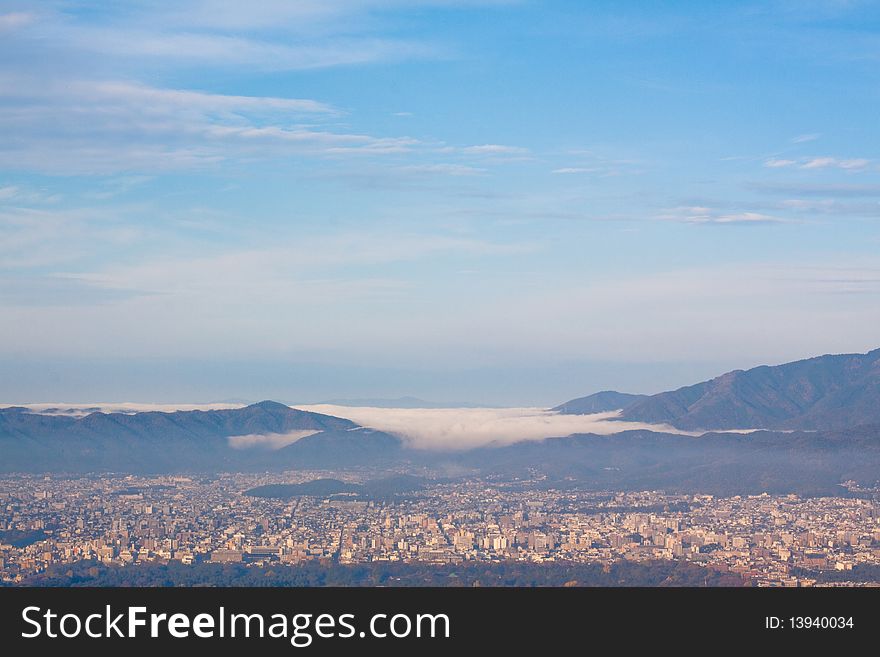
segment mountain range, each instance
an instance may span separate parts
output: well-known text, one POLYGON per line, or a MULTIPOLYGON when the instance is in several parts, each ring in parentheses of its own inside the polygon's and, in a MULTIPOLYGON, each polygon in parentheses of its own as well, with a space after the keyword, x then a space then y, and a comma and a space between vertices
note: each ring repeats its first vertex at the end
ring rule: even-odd
POLYGON ((555 407, 551 410, 565 414, 572 414, 579 415, 600 413, 625 409, 637 402, 648 397, 647 395, 624 393, 608 390, 571 400, 555 407))
POLYGON ((880 348, 865 354, 826 355, 776 366, 761 366, 746 370, 735 370, 710 380, 655 395, 631 395, 608 391, 567 402, 556 408, 563 413, 581 414, 621 409, 620 419, 657 424, 668 424, 681 430, 837 430, 859 425, 880 423, 880 348))
POLYGON ((339 466, 380 463, 402 447, 398 437, 361 427, 347 419, 294 409, 276 402, 264 401, 243 408, 226 410, 124 413, 92 413, 83 417, 35 414, 22 407, 0 408, 0 471, 163 471, 261 469, 308 467, 322 466, 330 462, 339 466), (279 449, 237 448, 231 438, 246 436, 282 436, 288 434, 303 436, 279 449))
POLYGON ((666 426, 606 435, 578 434, 454 452, 421 451, 408 446, 401 437, 364 427, 347 419, 299 410, 269 400, 236 409, 125 413, 93 412, 83 417, 41 414, 24 407, 0 408, 0 472, 188 472, 255 471, 364 467, 397 472, 427 468, 444 473, 477 473, 534 479, 543 476, 548 486, 585 486, 596 489, 660 489, 721 494, 772 492, 798 492, 808 494, 840 494, 846 482, 875 487, 880 479, 880 349, 864 354, 828 355, 781 365, 734 371, 701 383, 649 396, 605 391, 566 402, 552 410, 566 415, 618 412, 614 419, 666 426), (674 434, 669 427, 689 432, 674 434))

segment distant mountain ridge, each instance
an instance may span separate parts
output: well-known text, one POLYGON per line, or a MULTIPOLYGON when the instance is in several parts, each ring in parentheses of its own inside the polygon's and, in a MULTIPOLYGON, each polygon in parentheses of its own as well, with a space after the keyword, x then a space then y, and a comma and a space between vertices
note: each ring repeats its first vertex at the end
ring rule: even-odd
MULTIPOLYGON (((880 489, 880 349, 864 354, 827 355, 781 365, 733 371, 708 381, 651 396, 605 391, 558 406, 559 413, 594 413, 623 408, 620 418, 650 424, 663 423, 700 434, 695 436, 643 429, 607 435, 579 434, 450 452, 414 449, 395 435, 363 427, 347 419, 296 409, 269 400, 237 409, 125 413, 92 413, 84 417, 39 414, 22 407, 0 408, 0 472, 95 473, 99 472, 206 473, 238 471, 339 470, 351 467, 394 472, 478 473, 530 479, 543 473, 547 487, 584 487, 597 490, 667 490, 733 494, 789 491, 804 494, 843 494, 852 485, 880 489), (751 433, 722 433, 731 429, 762 429, 751 433)), ((274 494, 300 495, 309 489, 296 488, 262 491, 274 494)), ((365 490, 342 490, 364 497, 365 490)))
POLYGON ((273 401, 264 401, 238 409, 178 411, 171 412, 149 411, 134 413, 110 413, 94 412, 82 417, 36 414, 23 407, 0 408, 0 435, 38 438, 47 432, 63 431, 70 436, 94 436, 112 432, 118 436, 142 436, 162 433, 166 438, 197 439, 255 434, 284 433, 296 430, 347 430, 359 426, 349 420, 295 409, 273 401))
MULTIPOLYGON (((620 419, 647 423, 668 424, 680 429, 701 431, 747 429, 798 430, 837 430, 860 425, 880 423, 880 348, 865 354, 826 355, 775 366, 761 366, 746 370, 736 370, 707 381, 675 390, 635 399, 624 407, 620 419)), ((611 400, 616 393, 601 393, 593 396, 571 401, 558 407, 562 412, 600 412, 596 410, 575 410, 601 407, 600 403, 590 404, 591 397, 607 396, 611 400)), ((632 396, 620 396, 621 402, 632 396)))
POLYGON ((647 395, 624 393, 609 390, 596 393, 583 397, 571 400, 551 409, 564 414, 572 414, 576 415, 606 412, 626 409, 635 403, 648 397, 647 395))
POLYGON ((23 407, 0 408, 0 471, 99 471, 104 470, 161 471, 295 467, 357 462, 381 459, 401 448, 400 438, 361 427, 350 420, 291 408, 278 402, 265 401, 238 409, 124 413, 94 413, 81 417, 36 414, 23 407), (234 449, 228 439, 236 436, 284 434, 303 431, 315 432, 279 449, 234 449))

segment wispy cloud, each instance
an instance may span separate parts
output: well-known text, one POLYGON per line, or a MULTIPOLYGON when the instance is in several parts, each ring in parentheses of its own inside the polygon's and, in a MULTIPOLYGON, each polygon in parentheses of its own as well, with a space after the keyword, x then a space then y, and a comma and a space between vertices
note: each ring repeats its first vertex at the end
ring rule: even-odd
POLYGON ((514 146, 495 144, 481 144, 462 148, 460 152, 470 155, 477 155, 500 156, 514 155, 519 156, 527 154, 529 152, 526 148, 514 146))
MULTIPOLYGON (((120 221, 119 216, 129 209, 123 207, 115 209, 86 207, 79 208, 56 207, 52 205, 39 207, 14 205, 9 207, 0 207, 0 269, 11 270, 50 266, 57 267, 75 260, 95 248, 106 247, 118 250, 136 240, 143 234, 143 228, 120 221)), ((65 284, 55 281, 58 286, 65 284)))
POLYGON ((765 181, 755 181, 747 184, 748 188, 757 192, 769 194, 839 197, 880 197, 880 184, 856 184, 834 183, 798 182, 782 183, 769 183, 765 181))
POLYGON ((801 168, 806 169, 837 168, 847 170, 856 170, 863 169, 870 165, 871 161, 865 158, 855 158, 843 159, 832 157, 816 157, 807 160, 800 165, 801 168))
POLYGON ((0 188, 0 204, 4 203, 27 204, 38 204, 53 203, 59 201, 61 197, 59 194, 50 193, 43 190, 17 185, 2 185, 0 188))
MULTIPOLYGON (((88 282, 60 274, 32 275, 13 275, 0 273, 0 307, 57 307, 96 306, 121 302, 142 295, 139 291, 94 286, 88 282)), ((25 260, 26 265, 34 262, 25 260)))
POLYGON ((582 174, 602 172, 602 169, 594 167, 563 167, 551 171, 552 174, 582 174))
POLYGON ((351 19, 372 25, 366 17, 405 7, 488 7, 509 4, 512 0, 295 0, 255 0, 246 4, 233 0, 181 0, 163 11, 163 20, 194 27, 227 30, 269 31, 283 27, 296 33, 305 32, 309 33, 352 30, 351 19))
POLYGON ((486 169, 464 165, 456 164, 426 164, 422 165, 410 165, 399 168, 399 171, 408 174, 440 174, 454 176, 477 176, 486 173, 486 169))
POLYGON ((772 158, 765 161, 764 166, 770 168, 783 168, 793 166, 798 163, 794 160, 788 159, 772 158))
POLYGON ((770 168, 783 168, 794 167, 807 170, 816 169, 825 169, 832 168, 850 171, 858 171, 863 170, 872 165, 872 160, 865 158, 842 158, 826 156, 812 157, 796 159, 772 158, 768 159, 764 162, 764 166, 770 168))
POLYGON ((874 201, 866 201, 848 202, 835 198, 794 198, 782 200, 778 203, 779 207, 797 212, 833 216, 876 217, 880 216, 880 202, 874 201))
POLYGON ((822 135, 819 133, 811 133, 807 134, 804 134, 793 137, 790 141, 795 144, 804 143, 810 142, 819 139, 822 135))
MULTIPOLYGON (((348 233, 304 239, 258 248, 231 250, 211 256, 148 259, 137 264, 109 265, 98 270, 52 274, 51 279, 29 286, 26 279, 20 279, 18 300, 23 294, 29 305, 58 305, 58 294, 43 298, 48 291, 79 286, 83 303, 102 303, 147 295, 160 296, 163 303, 176 303, 185 299, 210 306, 221 298, 238 298, 244 303, 261 305, 273 297, 303 304, 322 306, 331 298, 338 301, 356 299, 366 302, 398 298, 411 288, 404 280, 372 275, 353 276, 339 271, 354 267, 412 261, 452 254, 469 254, 480 257, 521 253, 520 247, 465 238, 436 235, 384 235, 348 233)), ((65 246, 72 239, 70 235, 55 246, 63 251, 56 258, 63 259, 65 246)), ((57 221, 79 221, 82 214, 71 217, 59 216, 57 221)), ((53 251, 46 245, 43 257, 49 258, 53 251)), ((39 233, 34 233, 30 239, 39 240, 39 233)), ((8 305, 16 299, 6 299, 8 305)))
POLYGON ((0 31, 11 31, 25 26, 32 23, 36 20, 36 14, 25 12, 10 12, 8 13, 0 14, 0 31))
MULTIPOLYGON (((314 100, 265 96, 249 96, 208 93, 190 90, 159 88, 129 82, 93 80, 78 80, 29 88, 29 96, 41 92, 47 96, 57 97, 61 93, 83 100, 94 100, 103 99, 115 104, 139 104, 148 106, 151 112, 162 113, 181 110, 236 114, 244 112, 283 112, 289 115, 318 113, 323 114, 339 114, 338 110, 326 104, 314 100)), ((9 95, 23 91, 21 80, 16 80, 13 87, 6 87, 2 90, 9 95)))
POLYGON ((591 149, 576 148, 567 150, 565 154, 569 160, 575 160, 570 164, 552 169, 551 173, 557 175, 576 175, 591 174, 603 177, 615 177, 627 174, 641 173, 644 163, 640 160, 618 155, 611 155, 607 153, 591 149))
POLYGON ((236 8, 233 2, 204 3, 185 0, 171 5, 158 2, 131 3, 109 9, 98 26, 88 18, 93 12, 79 13, 75 4, 49 6, 38 14, 19 12, 0 15, 0 30, 18 30, 21 39, 51 42, 55 48, 80 54, 91 53, 95 56, 112 56, 121 62, 148 59, 167 62, 178 67, 190 66, 213 67, 246 66, 262 70, 303 70, 437 56, 446 53, 444 46, 423 40, 395 38, 381 33, 380 22, 371 18, 398 3, 363 0, 332 2, 258 0, 236 8))
POLYGON ((657 217, 662 220, 698 224, 709 224, 728 225, 743 224, 747 225, 762 224, 785 223, 790 220, 780 217, 752 211, 728 212, 715 208, 699 206, 679 206, 668 210, 657 217))
POLYGON ((154 58, 172 60, 175 64, 205 67, 236 66, 249 66, 268 71, 317 69, 413 58, 424 58, 439 55, 439 47, 417 42, 384 38, 331 38, 291 44, 283 40, 270 41, 236 35, 222 34, 152 32, 135 29, 120 31, 97 30, 82 28, 60 35, 70 38, 70 44, 79 49, 122 58, 154 58))
MULTIPOLYGON (((145 61, 157 62, 149 80, 160 80, 169 72, 187 68, 258 71, 306 70, 449 55, 447 48, 426 38, 400 38, 381 17, 391 11, 415 6, 462 7, 498 3, 445 0, 416 0, 410 3, 385 0, 279 2, 264 0, 248 4, 188 0, 172 5, 148 1, 82 12, 76 3, 51 4, 34 13, 0 13, 0 29, 11 33, 0 46, 0 57, 16 63, 0 67, 0 168, 51 174, 102 175, 130 172, 151 173, 214 168, 229 162, 308 156, 342 158, 406 153, 420 143, 408 135, 378 135, 352 128, 345 112, 319 99, 217 93, 141 81, 145 61)), ((459 156, 507 159, 524 156, 525 148, 487 143, 457 150, 459 156)))
POLYGON ((129 171, 159 171, 207 167, 242 158, 261 159, 301 155, 378 155, 408 151, 419 142, 409 137, 380 137, 303 124, 304 117, 321 120, 338 116, 338 110, 318 100, 217 94, 189 90, 169 89, 126 82, 99 80, 46 80, 38 84, 35 80, 8 74, 0 77, 0 97, 12 102, 0 103, 0 166, 49 172, 84 174, 129 171))

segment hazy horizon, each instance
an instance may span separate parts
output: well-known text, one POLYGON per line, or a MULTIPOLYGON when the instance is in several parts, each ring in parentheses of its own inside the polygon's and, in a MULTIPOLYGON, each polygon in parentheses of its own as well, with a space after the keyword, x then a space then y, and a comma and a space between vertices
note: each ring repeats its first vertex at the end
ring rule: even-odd
MULTIPOLYGON (((242 372, 249 373, 205 385, 193 382, 180 386, 180 374, 201 376, 219 366, 215 363, 204 363, 196 367, 189 363, 144 363, 149 375, 139 388, 140 394, 119 393, 112 376, 106 381, 90 386, 81 384, 82 371, 100 372, 109 365, 99 362, 64 368, 53 362, 35 370, 23 370, 13 393, 0 398, 0 405, 83 407, 94 405, 120 407, 126 406, 233 407, 265 400, 278 401, 292 406, 330 404, 368 399, 386 402, 408 398, 419 399, 438 407, 458 408, 463 404, 482 408, 553 407, 573 399, 608 390, 639 394, 655 394, 709 380, 728 372, 766 365, 782 365, 783 360, 740 365, 677 363, 624 364, 606 363, 595 365, 574 363, 535 369, 528 372, 527 386, 533 386, 537 378, 545 384, 541 395, 525 396, 517 385, 521 381, 508 377, 499 389, 486 382, 498 372, 473 372, 463 380, 457 371, 404 373, 413 383, 410 389, 390 388, 375 379, 376 373, 371 371, 365 380, 348 380, 342 388, 334 381, 299 381, 292 373, 299 368, 277 363, 260 373, 260 364, 238 364, 242 372), (64 397, 62 391, 70 389, 65 378, 80 379, 76 387, 78 397, 64 397), (669 383, 646 388, 646 380, 669 383), (171 376, 161 371, 163 365, 175 373, 171 376), (249 387, 239 384, 243 380, 256 385, 249 387), (652 371, 653 377, 642 376, 644 371, 652 371), (414 389, 428 392, 414 395, 414 389)), ((131 368, 132 364, 113 364, 112 368, 131 368)), ((231 375, 228 363, 218 367, 231 375)), ((809 359, 828 353, 805 355, 809 359)))

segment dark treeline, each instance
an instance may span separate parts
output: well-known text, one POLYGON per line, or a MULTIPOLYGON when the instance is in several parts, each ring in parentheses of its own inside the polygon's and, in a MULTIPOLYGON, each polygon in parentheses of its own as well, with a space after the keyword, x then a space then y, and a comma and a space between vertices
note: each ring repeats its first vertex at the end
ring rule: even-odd
POLYGON ((108 586, 112 587, 233 586, 277 586, 300 587, 349 586, 523 586, 527 587, 594 586, 598 587, 663 586, 745 586, 752 584, 737 574, 726 573, 688 563, 658 560, 646 562, 621 561, 610 565, 558 562, 541 564, 516 562, 448 564, 406 563, 378 563, 346 565, 325 561, 315 561, 294 565, 247 566, 239 564, 221 564, 201 563, 186 565, 176 562, 113 566, 87 561, 51 567, 47 572, 29 577, 21 584, 29 586, 108 586))
POLYGON ((873 584, 880 583, 880 565, 874 564, 857 564, 849 571, 827 570, 814 570, 802 568, 792 568, 792 574, 799 577, 815 579, 818 583, 838 583, 843 582, 873 584))
POLYGON ((0 532, 0 544, 7 544, 18 548, 25 547, 32 544, 46 539, 49 536, 41 530, 6 530, 0 532))

